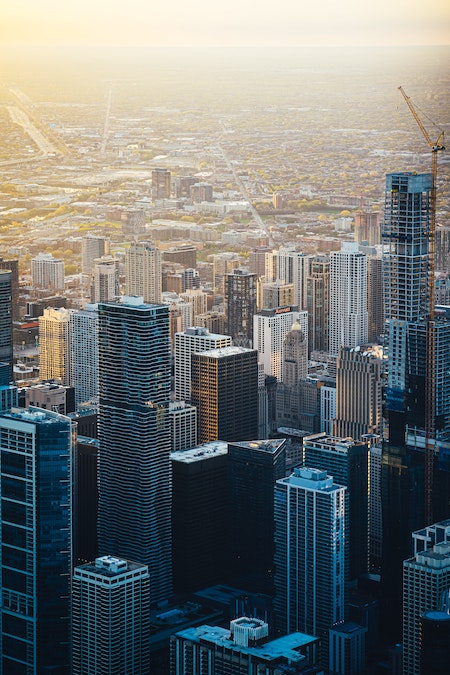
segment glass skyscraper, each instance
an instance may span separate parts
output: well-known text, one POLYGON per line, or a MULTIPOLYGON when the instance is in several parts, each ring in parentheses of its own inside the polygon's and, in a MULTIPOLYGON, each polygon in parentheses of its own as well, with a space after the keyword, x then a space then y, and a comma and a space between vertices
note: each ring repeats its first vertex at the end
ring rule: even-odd
POLYGON ((111 555, 149 565, 151 601, 156 603, 171 594, 171 495, 169 406, 170 390, 169 323, 167 306, 143 303, 142 297, 125 297, 121 303, 105 303, 99 305, 99 495, 99 514, 98 527, 100 555, 111 555))
POLYGON ((56 675, 65 675, 69 670, 69 602, 71 555, 71 478, 72 432, 70 419, 57 413, 35 408, 0 414, 1 531, 0 536, 1 563, 0 570, 0 584, 2 589, 1 622, 1 672, 25 675, 50 672, 56 675))

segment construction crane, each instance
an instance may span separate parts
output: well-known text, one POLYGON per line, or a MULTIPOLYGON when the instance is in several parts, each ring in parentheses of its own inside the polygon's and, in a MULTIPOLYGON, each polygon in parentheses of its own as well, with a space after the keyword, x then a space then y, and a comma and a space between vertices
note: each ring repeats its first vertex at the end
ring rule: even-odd
POLYGON ((435 330, 435 243, 436 221, 437 160, 438 152, 445 150, 444 141, 444 131, 439 129, 439 135, 436 141, 432 141, 410 98, 406 94, 400 85, 398 88, 406 102, 424 137, 432 152, 432 167, 431 172, 432 180, 430 200, 429 239, 428 255, 429 254, 428 278, 429 290, 429 304, 426 325, 426 353, 425 376, 425 467, 424 494, 425 498, 424 511, 425 520, 427 525, 433 523, 433 514, 432 501, 435 451, 436 387, 436 356, 435 351, 436 347, 435 330))

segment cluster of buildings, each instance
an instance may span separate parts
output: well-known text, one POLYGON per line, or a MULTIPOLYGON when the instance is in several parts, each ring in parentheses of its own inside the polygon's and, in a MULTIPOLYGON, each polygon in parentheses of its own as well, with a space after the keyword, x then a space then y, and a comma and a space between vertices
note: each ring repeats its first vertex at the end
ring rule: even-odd
MULTIPOLYGON (((123 276, 104 238, 87 235, 83 244, 83 271, 93 277, 91 301, 82 310, 48 305, 38 317, 40 383, 18 388, 13 375, 13 317, 17 301, 13 271, 4 260, 0 272, 0 472, 1 486, 0 583, 2 590, 0 633, 1 670, 14 673, 53 672, 57 674, 156 673, 176 675, 305 674, 361 675, 377 667, 383 645, 401 641, 385 670, 394 674, 400 658, 403 675, 441 674, 448 665, 450 637, 450 306, 437 305, 431 334, 427 326, 430 302, 429 229, 431 175, 401 173, 387 175, 382 257, 375 241, 346 242, 328 255, 307 256, 293 246, 254 248, 245 268, 233 254, 217 254, 208 287, 190 246, 162 253, 153 242, 134 239, 124 255, 123 276), (181 629, 183 613, 176 604, 211 588, 238 588, 235 609, 210 625, 197 618, 181 629), (427 396, 432 398, 433 436, 425 413, 427 396), (164 262, 180 265, 181 272, 164 271, 164 262), (426 499, 430 470, 433 490, 430 506, 426 499), (166 645, 155 655, 158 637, 166 645), (428 363, 434 368, 431 389, 428 363)), ((32 261, 33 283, 57 290, 60 261, 43 254, 32 261)), ((165 169, 152 175, 152 198, 163 200, 171 185, 165 169)), ((179 185, 181 190, 208 197, 206 184, 179 185)), ((358 232, 370 233, 372 219, 361 215, 358 232)))

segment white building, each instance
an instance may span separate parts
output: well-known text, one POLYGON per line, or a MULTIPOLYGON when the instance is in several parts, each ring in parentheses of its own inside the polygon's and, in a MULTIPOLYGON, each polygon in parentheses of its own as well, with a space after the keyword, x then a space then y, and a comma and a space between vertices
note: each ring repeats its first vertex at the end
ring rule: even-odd
POLYGON ((93 272, 94 264, 94 260, 110 253, 110 242, 107 238, 91 234, 89 234, 82 238, 82 273, 90 276, 93 272))
POLYGON ((264 371, 266 375, 274 376, 280 381, 282 381, 283 344, 286 336, 295 322, 299 323, 302 331, 304 333, 306 342, 308 333, 308 319, 306 311, 298 311, 297 307, 291 306, 272 309, 264 309, 253 317, 253 340, 254 348, 258 350, 258 355, 259 362, 264 364, 264 371))
POLYGON ((306 280, 309 273, 309 257, 298 251, 293 247, 281 247, 276 255, 276 278, 283 281, 288 284, 292 283, 294 286, 294 304, 301 310, 307 310, 306 280))
POLYGON ((175 399, 183 401, 191 399, 191 355, 195 352, 202 352, 227 347, 232 345, 232 340, 230 336, 224 335, 212 334, 206 329, 202 327, 189 327, 183 332, 179 332, 175 334, 175 346, 174 350, 175 372, 175 381, 174 385, 175 393, 175 399))
POLYGON ((31 260, 31 275, 33 288, 37 289, 64 290, 64 261, 61 259, 56 259, 51 254, 41 253, 31 260))
POLYGON ((333 421, 336 415, 336 387, 323 385, 320 389, 320 418, 321 422, 320 429, 330 436, 332 433, 332 427, 333 421))
POLYGON ((73 384, 75 388, 75 400, 77 405, 86 402, 94 400, 98 397, 98 308, 96 304, 87 304, 84 310, 81 310, 73 314, 73 384))
POLYGON ((133 241, 126 253, 125 260, 125 294, 142 296, 145 303, 157 303, 161 302, 162 277, 161 276, 161 254, 159 250, 152 241, 140 242, 133 241))
POLYGON ((334 484, 333 477, 318 468, 295 468, 291 476, 278 480, 275 486, 275 590, 274 607, 277 627, 284 634, 299 630, 322 639, 322 664, 328 668, 328 645, 329 629, 335 624, 344 620, 344 597, 346 558, 346 526, 345 508, 347 487, 334 484))
POLYGON ((420 663, 421 639, 420 620, 423 613, 428 610, 439 610, 443 594, 450 588, 450 519, 429 526, 424 529, 413 533, 414 551, 414 557, 403 562, 403 675, 421 675, 420 663))
POLYGON ((106 302, 114 300, 119 296, 118 261, 110 255, 106 255, 94 260, 93 282, 91 290, 91 299, 93 303, 106 302))
POLYGON ((343 242, 341 251, 332 252, 330 256, 330 277, 329 350, 331 354, 338 355, 339 346, 354 347, 367 343, 368 337, 367 282, 367 257, 358 250, 358 244, 354 242, 343 242))
POLYGON ((148 566, 108 556, 96 558, 95 562, 74 568, 72 604, 72 675, 106 675, 132 673, 149 674, 150 670, 149 639, 150 601, 149 575, 148 566))

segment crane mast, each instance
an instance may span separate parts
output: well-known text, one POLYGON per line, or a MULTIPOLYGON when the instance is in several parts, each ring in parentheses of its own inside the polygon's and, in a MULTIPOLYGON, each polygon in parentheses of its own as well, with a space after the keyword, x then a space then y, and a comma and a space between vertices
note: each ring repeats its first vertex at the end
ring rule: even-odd
POLYGON ((430 197, 430 212, 428 236, 428 253, 429 257, 428 272, 429 300, 428 313, 426 323, 426 353, 425 376, 425 481, 424 490, 425 497, 424 512, 426 524, 431 524, 433 519, 432 499, 435 449, 436 391, 436 358, 435 319, 435 249, 436 215, 437 165, 437 155, 439 151, 445 150, 444 141, 444 132, 440 131, 437 141, 432 141, 410 98, 406 94, 400 85, 398 88, 406 102, 432 153, 432 164, 431 169, 432 183, 430 197))

